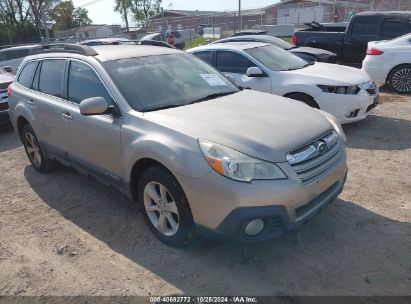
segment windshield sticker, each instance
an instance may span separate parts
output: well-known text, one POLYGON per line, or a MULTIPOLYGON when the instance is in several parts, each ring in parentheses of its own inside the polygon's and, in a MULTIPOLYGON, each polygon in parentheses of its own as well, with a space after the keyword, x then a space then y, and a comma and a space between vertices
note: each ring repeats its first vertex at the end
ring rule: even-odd
POLYGON ((225 86, 227 85, 218 75, 214 74, 200 74, 201 77, 211 86, 225 86))

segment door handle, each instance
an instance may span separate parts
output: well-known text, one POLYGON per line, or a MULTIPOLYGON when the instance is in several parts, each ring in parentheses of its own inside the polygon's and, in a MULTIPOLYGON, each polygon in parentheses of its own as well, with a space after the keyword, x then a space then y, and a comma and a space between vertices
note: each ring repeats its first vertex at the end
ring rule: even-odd
POLYGON ((27 102, 28 103, 32 105, 36 104, 35 103, 32 99, 28 99, 27 102))
POLYGON ((70 113, 68 112, 66 112, 62 114, 63 119, 70 121, 73 120, 73 119, 70 113))

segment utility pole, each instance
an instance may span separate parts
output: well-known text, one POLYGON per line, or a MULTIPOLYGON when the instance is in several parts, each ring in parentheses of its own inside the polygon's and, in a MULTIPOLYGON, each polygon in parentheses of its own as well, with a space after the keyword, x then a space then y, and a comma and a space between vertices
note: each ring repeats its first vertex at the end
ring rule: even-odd
POLYGON ((41 9, 41 13, 43 21, 43 25, 45 30, 45 42, 48 43, 50 42, 49 32, 48 29, 46 17, 45 10, 45 4, 44 4, 41 9))
POLYGON ((239 0, 239 12, 238 10, 239 16, 239 31, 243 30, 242 29, 242 22, 241 7, 241 0, 239 0))

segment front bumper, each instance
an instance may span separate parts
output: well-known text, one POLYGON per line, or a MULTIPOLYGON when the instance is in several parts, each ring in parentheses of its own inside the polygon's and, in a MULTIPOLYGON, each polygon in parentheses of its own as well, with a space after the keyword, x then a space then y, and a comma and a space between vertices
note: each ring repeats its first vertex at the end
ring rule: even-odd
POLYGON ((232 211, 215 231, 219 234, 227 236, 247 242, 261 241, 277 237, 288 231, 295 229, 312 218, 337 198, 342 191, 346 178, 346 174, 343 180, 335 183, 319 195, 304 205, 296 209, 296 213, 302 216, 297 218, 295 222, 290 221, 284 206, 245 207, 236 209, 232 211), (244 233, 247 223, 257 218, 262 218, 265 224, 262 232, 254 236, 250 236, 244 233))
POLYGON ((335 116, 341 124, 351 123, 365 119, 369 113, 369 111, 377 105, 379 100, 378 88, 376 94, 371 95, 367 92, 362 89, 357 95, 343 95, 326 93, 322 93, 315 98, 321 110, 323 110, 335 116), (348 117, 347 113, 352 113, 352 117, 348 117))
POLYGON ((336 198, 341 191, 345 182, 347 168, 345 155, 340 163, 324 176, 308 184, 304 184, 291 166, 287 163, 277 164, 289 178, 283 180, 267 181, 254 181, 249 184, 231 180, 211 171, 201 179, 193 179, 182 176, 177 177, 188 199, 195 223, 201 230, 211 231, 220 235, 245 241, 259 241, 275 237, 298 226, 310 218, 330 202, 336 198), (244 232, 244 227, 250 220, 262 217, 267 225, 264 231, 253 237, 248 237, 244 232))

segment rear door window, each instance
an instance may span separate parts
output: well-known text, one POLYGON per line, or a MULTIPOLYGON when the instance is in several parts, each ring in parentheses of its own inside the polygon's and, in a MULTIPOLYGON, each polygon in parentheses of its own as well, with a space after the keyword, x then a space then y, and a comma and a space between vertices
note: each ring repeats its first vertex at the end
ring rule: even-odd
POLYGON ((234 52, 226 51, 217 51, 217 69, 221 72, 233 73, 242 74, 246 74, 248 68, 257 66, 254 63, 244 56, 240 54, 234 52))
POLYGON ((27 88, 30 88, 35 70, 37 65, 37 61, 31 61, 26 64, 20 74, 17 81, 18 83, 27 88))
POLYGON ((83 63, 76 61, 71 61, 69 72, 68 81, 68 100, 75 103, 79 104, 82 100, 94 97, 101 97, 105 98, 108 103, 113 104, 113 100, 104 85, 100 79, 91 67, 83 63))
POLYGON ((354 22, 352 28, 352 32, 351 32, 353 36, 365 36, 376 35, 378 34, 379 24, 379 17, 360 17, 362 18, 357 18, 354 22))
POLYGON ((398 21, 390 20, 385 20, 383 23, 382 28, 381 35, 385 37, 392 37, 392 38, 400 36, 411 32, 411 26, 410 24, 398 21))
POLYGON ((56 59, 51 60, 43 60, 39 78, 39 91, 50 95, 58 97, 63 98, 63 83, 66 60, 56 59))
POLYGON ((196 52, 194 55, 198 58, 202 60, 211 65, 212 63, 211 51, 205 51, 201 52, 196 52))

